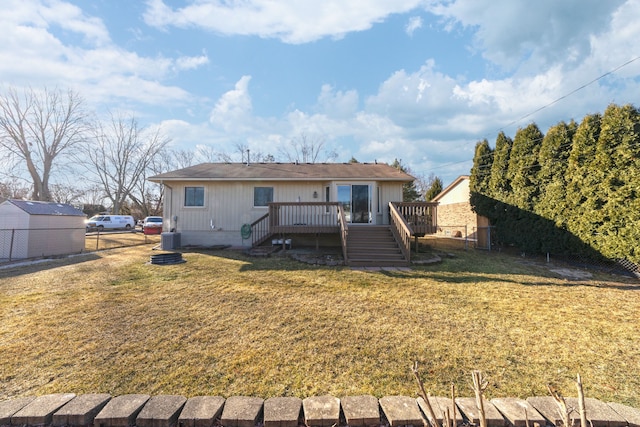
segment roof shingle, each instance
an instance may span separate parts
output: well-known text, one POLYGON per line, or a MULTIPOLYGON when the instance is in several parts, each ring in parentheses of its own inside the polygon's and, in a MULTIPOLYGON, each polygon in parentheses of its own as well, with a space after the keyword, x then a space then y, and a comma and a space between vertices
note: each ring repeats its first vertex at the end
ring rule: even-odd
POLYGON ((408 182, 413 181, 414 177, 384 163, 267 163, 252 163, 248 165, 244 163, 204 163, 198 165, 153 176, 149 179, 154 182, 169 181, 183 181, 187 180, 204 181, 273 180, 300 181, 329 180, 344 179, 393 181, 408 182))

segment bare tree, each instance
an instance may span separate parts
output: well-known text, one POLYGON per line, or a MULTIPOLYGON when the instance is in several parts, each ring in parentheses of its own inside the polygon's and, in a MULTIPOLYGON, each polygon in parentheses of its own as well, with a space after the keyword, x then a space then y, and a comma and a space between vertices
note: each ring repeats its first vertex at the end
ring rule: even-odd
POLYGON ((140 218, 152 215, 160 215, 162 212, 162 204, 164 193, 164 188, 162 185, 148 181, 147 177, 166 172, 172 169, 179 169, 191 166, 191 162, 193 158, 193 153, 186 150, 172 150, 162 149, 153 157, 137 181, 129 196, 134 205, 136 213, 140 218))
MULTIPOLYGON (((157 173, 165 172, 168 170, 177 169, 181 169, 192 166, 197 162, 196 158, 196 154, 192 151, 184 149, 175 149, 171 150, 163 150, 161 157, 164 165, 167 169, 157 173)), ((162 169, 161 167, 158 169, 162 169)))
POLYGON ((326 147, 326 141, 324 137, 318 135, 312 136, 302 133, 297 138, 292 139, 288 147, 283 147, 279 150, 280 154, 290 162, 314 163, 334 161, 338 156, 337 152, 326 147))
POLYGON ((152 130, 140 128, 134 117, 114 116, 112 113, 110 123, 106 126, 99 124, 95 127, 95 135, 94 140, 87 149, 87 155, 89 159, 89 169, 98 181, 106 196, 111 201, 113 208, 113 214, 118 214, 125 201, 132 193, 139 181, 144 179, 146 170, 161 150, 165 147, 169 140, 161 134, 160 129, 152 130))
POLYGON ((13 178, 0 182, 0 202, 1 202, 7 199, 23 199, 27 197, 30 191, 29 186, 17 179, 13 178))
POLYGON ((76 204, 82 200, 85 191, 71 185, 59 184, 51 184, 50 189, 51 201, 68 204, 76 204))
POLYGON ((238 162, 261 162, 270 163, 275 162, 275 157, 270 154, 266 154, 259 150, 251 149, 248 144, 238 143, 234 143, 234 149, 231 153, 227 152, 217 152, 217 160, 227 163, 238 162))
POLYGON ((71 154, 73 148, 85 139, 87 128, 87 117, 82 100, 78 94, 72 91, 50 90, 39 91, 29 88, 20 95, 16 89, 10 87, 5 93, 0 95, 0 145, 7 163, 17 166, 19 170, 28 172, 32 182, 32 200, 51 201, 51 195, 49 186, 52 172, 57 161, 65 155, 71 154))

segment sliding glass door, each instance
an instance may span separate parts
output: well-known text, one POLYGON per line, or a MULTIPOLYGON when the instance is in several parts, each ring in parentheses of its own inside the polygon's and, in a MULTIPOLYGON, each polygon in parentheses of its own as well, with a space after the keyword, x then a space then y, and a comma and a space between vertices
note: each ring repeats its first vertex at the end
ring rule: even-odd
POLYGON ((370 185, 338 185, 337 188, 338 201, 343 207, 348 222, 356 224, 367 224, 372 221, 371 210, 371 206, 370 185))

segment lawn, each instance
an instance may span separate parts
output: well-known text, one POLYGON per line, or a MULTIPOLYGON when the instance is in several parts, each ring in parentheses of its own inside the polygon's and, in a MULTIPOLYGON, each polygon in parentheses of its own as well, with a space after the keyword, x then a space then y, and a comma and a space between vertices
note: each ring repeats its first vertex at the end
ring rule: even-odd
POLYGON ((470 371, 481 369, 489 379, 488 397, 545 395, 548 383, 567 396, 575 396, 574 375, 581 373, 587 396, 640 407, 640 287, 637 280, 600 275, 585 281, 568 281, 550 272, 545 264, 493 253, 462 251, 436 265, 414 268, 410 271, 366 272, 340 267, 314 267, 282 257, 249 258, 235 251, 184 252, 186 263, 168 266, 148 265, 151 245, 105 251, 48 263, 0 270, 0 399, 57 392, 126 394, 131 393, 201 395, 307 396, 312 395, 416 395, 418 390, 410 368, 418 360, 427 392, 447 396, 452 382, 462 395, 472 396, 470 371))

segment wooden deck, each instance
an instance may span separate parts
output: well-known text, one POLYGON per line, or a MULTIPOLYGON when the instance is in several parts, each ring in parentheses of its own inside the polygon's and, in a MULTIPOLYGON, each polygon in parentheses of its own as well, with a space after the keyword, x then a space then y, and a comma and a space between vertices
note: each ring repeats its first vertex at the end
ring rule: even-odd
MULTIPOLYGON (((339 233, 341 239, 345 264, 350 265, 351 258, 349 254, 349 248, 355 246, 349 235, 350 228, 341 205, 336 202, 280 202, 269 204, 268 212, 251 224, 251 232, 252 246, 258 246, 274 236, 283 236, 295 234, 314 234, 339 233)), ((437 229, 436 216, 437 203, 414 202, 410 203, 395 202, 389 204, 390 214, 390 224, 382 227, 388 228, 398 244, 398 248, 404 259, 402 263, 408 264, 410 260, 411 239, 417 237, 421 237, 427 234, 434 234, 437 229)), ((385 248, 372 245, 369 257, 372 264, 379 260, 384 260, 380 253, 385 248)), ((366 255, 359 251, 357 260, 361 263, 366 255)), ((359 225, 357 229, 368 229, 374 225, 359 225)))

